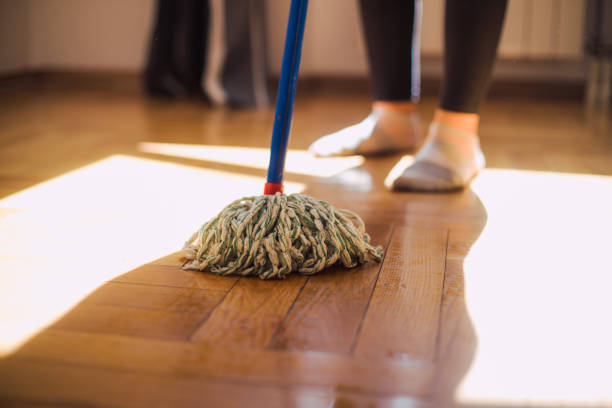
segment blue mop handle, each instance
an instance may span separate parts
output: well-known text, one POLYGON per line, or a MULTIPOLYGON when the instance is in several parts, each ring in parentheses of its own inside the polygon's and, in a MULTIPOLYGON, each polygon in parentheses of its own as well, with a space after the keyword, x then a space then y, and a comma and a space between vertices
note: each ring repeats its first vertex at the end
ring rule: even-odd
POLYGON ((273 131, 271 143, 271 152, 266 185, 264 194, 273 194, 278 191, 282 192, 283 172, 290 133, 292 116, 295 96, 297 85, 302 43, 307 12, 308 0, 292 0, 289 14, 282 65, 277 97, 273 131))

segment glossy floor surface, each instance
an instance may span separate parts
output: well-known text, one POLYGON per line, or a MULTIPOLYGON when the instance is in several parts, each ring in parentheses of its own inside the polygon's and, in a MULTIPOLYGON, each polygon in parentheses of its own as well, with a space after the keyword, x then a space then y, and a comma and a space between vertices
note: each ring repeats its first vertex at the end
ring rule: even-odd
MULTIPOLYGON (((370 158, 315 159, 304 151, 317 136, 358 121, 368 113, 368 95, 305 90, 298 96, 286 177, 288 192, 302 192, 361 214, 374 241, 386 249, 383 263, 369 262, 352 270, 333 269, 315 276, 294 276, 282 281, 217 276, 181 270, 177 251, 191 232, 235 198, 260 194, 263 187, 273 112, 211 109, 194 102, 159 103, 128 92, 44 90, 0 93, 0 406, 160 406, 299 407, 524 406, 599 406, 612 404, 611 300, 610 232, 612 228, 612 130, 605 114, 585 111, 578 101, 491 100, 484 109, 481 135, 488 166, 467 191, 449 194, 390 193, 383 186, 384 177, 404 155, 370 158)), ((427 98, 421 105, 423 127, 430 121, 435 101, 427 98)))

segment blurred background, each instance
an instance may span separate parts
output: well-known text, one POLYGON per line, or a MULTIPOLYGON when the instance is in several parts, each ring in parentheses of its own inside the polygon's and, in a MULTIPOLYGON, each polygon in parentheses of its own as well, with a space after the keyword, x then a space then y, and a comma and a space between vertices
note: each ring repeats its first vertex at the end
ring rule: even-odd
MULTIPOLYGON (((3 77, 24 74, 81 73, 95 74, 106 73, 122 74, 122 79, 143 71, 146 64, 151 34, 155 20, 156 4, 154 0, 133 0, 128 2, 117 0, 25 0, 21 1, 1 0, 0 5, 0 73, 3 77)), ((588 74, 585 64, 585 55, 587 0, 511 0, 499 51, 500 59, 494 76, 498 81, 557 85, 557 91, 573 97, 580 97, 588 74)), ((357 4, 353 1, 315 1, 310 6, 305 38, 301 73, 303 78, 367 78, 367 67, 357 4)), ((422 25, 422 73, 425 93, 434 91, 427 81, 439 79, 441 71, 443 0, 427 0, 424 5, 422 25)), ((279 72, 288 6, 288 1, 241 2, 257 8, 257 18, 264 26, 266 47, 256 50, 265 56, 268 73, 274 78, 279 72)), ((213 9, 223 2, 211 1, 210 15, 219 17, 213 9)), ((595 10, 604 2, 592 1, 589 7, 595 10)), ((230 2, 228 9, 241 6, 230 2)), ((611 23, 600 28, 609 31, 611 23)), ((214 30, 211 23, 208 33, 214 30)))

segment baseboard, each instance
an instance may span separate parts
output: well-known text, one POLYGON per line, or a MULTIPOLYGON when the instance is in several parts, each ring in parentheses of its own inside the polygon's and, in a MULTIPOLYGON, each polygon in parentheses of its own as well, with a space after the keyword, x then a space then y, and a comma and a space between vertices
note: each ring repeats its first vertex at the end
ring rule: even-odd
MULTIPOLYGON (((583 61, 536 60, 499 60, 496 64, 489 94, 490 98, 504 97, 569 99, 578 100, 583 98, 586 72, 583 61)), ((118 92, 140 92, 142 88, 141 73, 130 71, 91 70, 54 70, 23 72, 0 76, 0 90, 41 89, 79 89, 106 90, 118 92)), ((368 76, 308 75, 300 78, 300 92, 307 92, 351 94, 366 94, 371 91, 368 76)), ((422 96, 438 95, 440 89, 443 63, 440 57, 422 57, 422 96)), ((278 78, 270 78, 270 88, 275 89, 278 78)))
POLYGON ((24 71, 0 76, 0 89, 5 90, 36 89, 74 89, 101 90, 133 92, 142 90, 142 79, 140 73, 132 71, 100 70, 72 70, 50 69, 48 70, 24 71))

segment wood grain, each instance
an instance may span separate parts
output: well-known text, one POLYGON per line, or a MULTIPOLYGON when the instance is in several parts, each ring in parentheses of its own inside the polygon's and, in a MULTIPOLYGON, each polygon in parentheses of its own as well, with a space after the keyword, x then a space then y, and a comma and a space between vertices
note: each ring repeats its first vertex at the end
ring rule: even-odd
POLYGON ((119 282, 178 287, 181 288, 194 288, 227 291, 234 285, 238 278, 236 277, 223 277, 204 272, 183 270, 177 265, 163 265, 152 263, 140 267, 114 278, 114 281, 119 282))
POLYGON ((170 312, 205 315, 216 306, 226 292, 216 290, 181 288, 113 282, 109 282, 95 291, 83 301, 83 304, 114 306, 158 310, 163 310, 170 312))
POLYGON ((282 280, 263 281, 255 277, 241 278, 203 324, 195 330, 191 336, 191 341, 246 347, 264 347, 269 343, 278 326, 297 297, 308 278, 307 276, 291 275, 286 279, 282 280))
POLYGON ((183 256, 182 251, 178 251, 173 253, 159 258, 149 263, 150 265, 171 266, 179 267, 183 265, 186 259, 183 256))
POLYGON ((362 406, 388 407, 397 406, 423 407, 428 406, 417 398, 403 394, 384 394, 368 393, 361 390, 340 390, 325 386, 294 386, 281 387, 264 383, 224 382, 201 376, 177 376, 155 375, 70 365, 57 365, 46 362, 10 360, 0 362, 0 375, 5 381, 0 382, 0 403, 4 406, 67 406, 164 407, 174 406, 187 407, 285 407, 336 407, 340 408, 362 406), (35 387, 24 386, 30 381, 39 385, 35 387))
MULTIPOLYGON (((198 313, 170 312, 165 310, 152 310, 140 308, 91 304, 86 302, 77 306, 55 324, 54 327, 70 330, 98 333, 119 334, 144 337, 186 340, 201 321, 208 316, 209 310, 198 313)), ((216 292, 217 296, 221 297, 224 293, 216 292)))
MULTIPOLYGON (((447 258, 446 265, 444 292, 440 315, 440 330, 438 338, 436 373, 431 393, 436 397, 436 403, 442 406, 450 405, 454 396, 452 392, 457 386, 459 381, 466 373, 475 352, 477 342, 474 329, 466 309, 464 287, 463 264, 462 259, 447 258)), ((449 237, 449 244, 456 238, 451 230, 449 237)))
POLYGON ((384 263, 378 280, 356 344, 355 354, 362 357, 373 358, 414 359, 431 361, 435 358, 444 276, 444 263, 447 239, 447 231, 398 227, 394 230, 384 263))
POLYGON ((184 376, 204 376, 218 380, 268 384, 334 387, 338 389, 377 393, 408 394, 415 396, 427 396, 431 385, 433 365, 427 363, 386 360, 373 362, 344 354, 328 353, 275 351, 231 346, 226 343, 206 344, 140 338, 125 336, 67 331, 52 329, 32 340, 11 358, 30 361, 35 360, 53 361, 57 364, 99 367, 119 371, 184 376))
POLYGON ((162 407, 176 406, 187 407, 215 406, 234 407, 252 406, 257 407, 283 407, 303 404, 319 406, 329 404, 331 395, 324 390, 310 389, 285 389, 272 386, 213 382, 209 379, 196 377, 181 377, 110 371, 97 368, 46 364, 41 362, 19 361, 5 361, 0 364, 0 377, 4 379, 0 384, 0 401, 5 398, 19 404, 19 398, 47 401, 65 406, 162 407), (35 387, 26 386, 31 382, 38 385, 35 387))
MULTIPOLYGON (((269 346, 275 349, 308 350, 345 353, 349 352, 374 286, 382 264, 371 260, 354 270, 344 270, 336 267, 325 273, 310 277, 295 304, 277 332, 269 346)), ((391 225, 374 225, 368 222, 368 228, 371 234, 372 242, 384 244, 388 242, 391 231, 391 225)))

